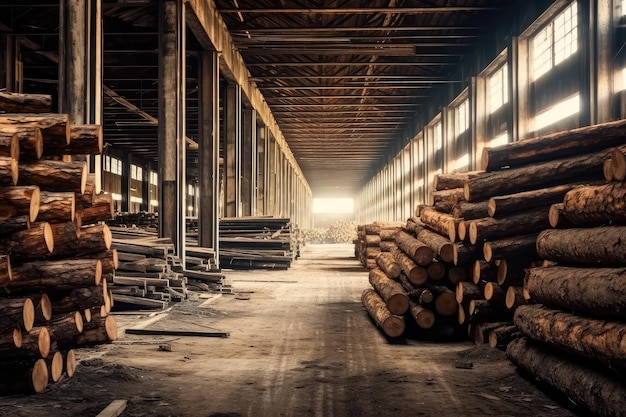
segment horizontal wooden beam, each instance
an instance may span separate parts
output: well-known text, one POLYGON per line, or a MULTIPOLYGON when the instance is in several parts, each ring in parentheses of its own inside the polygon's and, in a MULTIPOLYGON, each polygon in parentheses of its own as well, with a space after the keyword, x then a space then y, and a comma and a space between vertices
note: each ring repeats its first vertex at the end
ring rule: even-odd
POLYGON ((415 14, 438 13, 473 12, 500 10, 493 7, 451 6, 449 7, 373 7, 351 8, 254 8, 231 8, 219 9, 220 13, 231 13, 278 14, 415 14))

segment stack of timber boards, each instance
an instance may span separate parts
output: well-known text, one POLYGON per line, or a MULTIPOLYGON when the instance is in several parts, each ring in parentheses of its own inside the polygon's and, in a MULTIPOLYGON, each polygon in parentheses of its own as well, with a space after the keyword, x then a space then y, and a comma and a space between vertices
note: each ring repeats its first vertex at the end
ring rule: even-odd
POLYGON ((244 217, 240 218, 224 218, 219 221, 219 247, 220 268, 244 270, 261 269, 287 270, 299 252, 299 242, 293 234, 290 218, 256 217, 244 217))
POLYGON ((158 227, 158 213, 141 211, 136 213, 126 212, 122 212, 116 213, 114 218, 106 223, 110 226, 127 227, 140 227, 144 229, 149 229, 156 231, 158 227))
POLYGON ((357 239, 354 243, 355 245, 355 257, 357 257, 362 265, 369 269, 377 268, 376 259, 380 252, 389 252, 394 246, 395 233, 402 229, 405 224, 398 222, 374 222, 373 224, 357 225, 357 239))
POLYGON ((2 214, 0 218, 0 395, 42 392, 49 382, 57 382, 63 375, 72 376, 76 368, 75 348, 110 342, 118 337, 115 319, 108 315, 113 300, 102 275, 113 273, 117 255, 110 249, 111 235, 107 225, 97 223, 112 218, 112 200, 110 195, 94 195, 95 183, 87 177, 87 165, 71 155, 102 154, 102 129, 95 125, 70 125, 67 115, 49 113, 50 96, 0 93, 0 111, 26 111, 31 113, 0 113, 0 203, 2 214))
POLYGON ((113 227, 113 247, 118 252, 119 264, 115 274, 110 277, 111 288, 116 305, 126 308, 166 308, 170 302, 187 299, 189 290, 203 291, 219 289, 225 276, 213 269, 215 254, 211 249, 197 247, 186 247, 187 266, 183 267, 179 257, 174 254, 174 246, 170 238, 159 238, 154 232, 118 227, 113 227))

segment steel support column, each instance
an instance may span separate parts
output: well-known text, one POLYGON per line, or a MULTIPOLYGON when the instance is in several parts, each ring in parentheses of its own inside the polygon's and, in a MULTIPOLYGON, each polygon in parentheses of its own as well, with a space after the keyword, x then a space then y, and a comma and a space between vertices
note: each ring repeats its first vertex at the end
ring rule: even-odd
POLYGON ((242 189, 241 195, 242 201, 242 216, 250 216, 254 214, 254 208, 256 204, 255 192, 256 174, 255 170, 256 164, 256 136, 257 128, 256 111, 251 108, 244 108, 242 112, 243 125, 242 130, 242 161, 241 165, 242 175, 242 179, 241 183, 242 189))
POLYGON ((257 166, 256 199, 256 208, 255 215, 261 216, 267 214, 267 179, 268 177, 267 172, 268 162, 267 164, 268 154, 267 150, 268 148, 268 128, 265 126, 259 126, 257 133, 257 166))
POLYGON ((224 169, 225 177, 224 186, 225 208, 225 217, 240 217, 242 213, 241 185, 242 171, 241 167, 242 157, 242 103, 241 86, 234 84, 228 84, 226 88, 226 94, 224 106, 224 139, 225 143, 224 148, 224 169))

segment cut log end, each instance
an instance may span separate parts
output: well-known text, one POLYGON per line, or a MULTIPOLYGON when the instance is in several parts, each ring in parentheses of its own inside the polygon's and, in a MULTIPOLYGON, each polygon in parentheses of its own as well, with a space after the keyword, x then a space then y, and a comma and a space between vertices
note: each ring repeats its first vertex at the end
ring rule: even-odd
POLYGON ((471 198, 470 188, 468 184, 464 184, 463 189, 464 197, 466 201, 471 201, 470 196, 471 198))
POLYGON ((448 237, 450 240, 450 242, 455 242, 457 239, 457 226, 453 221, 449 221, 448 224, 447 229, 448 227, 448 237))
POLYGON ((34 222, 39 214, 40 204, 41 192, 39 186, 34 186, 31 193, 29 212, 29 221, 34 222))
POLYGON ((606 181, 612 181, 614 177, 613 173, 612 160, 613 159, 608 159, 604 161, 603 166, 603 174, 606 181))
POLYGON ((456 314, 459 306, 457 302, 455 297, 455 293, 451 292, 444 292, 438 295, 435 301, 435 310, 440 314, 444 316, 451 316, 456 314))
POLYGON ((22 317, 24 329, 28 332, 33 328, 35 319, 35 310, 34 305, 31 298, 25 299, 22 311, 22 317))
POLYGON ((417 266, 411 270, 408 276, 409 281, 413 286, 418 287, 422 286, 426 282, 428 278, 428 274, 427 269, 423 267, 417 266))
POLYGON ((88 168, 86 162, 83 166, 82 171, 81 181, 80 188, 80 194, 84 194, 85 192, 86 185, 88 176, 88 168))
POLYGON ((563 209, 563 205, 564 204, 560 203, 558 204, 554 204, 550 206, 549 213, 549 222, 551 226, 551 227, 555 228, 558 226, 561 213, 563 209))
MULTIPOLYGON (((401 336, 404 332, 405 328, 405 322, 401 317, 392 315, 385 319, 381 326, 386 335, 393 338, 401 336)), ((112 316, 108 316, 107 318, 112 318, 112 316)))
POLYGON ((96 286, 100 285, 102 281, 102 263, 100 259, 96 260, 94 277, 96 286))
POLYGON ((82 316, 80 312, 74 312, 74 314, 73 314, 76 327, 76 328, 79 333, 82 333, 84 329, 84 322, 82 316))
POLYGON ((40 393, 44 391, 47 386, 49 380, 49 376, 48 369, 46 363, 44 359, 40 359, 35 362, 31 376, 31 380, 33 391, 36 393, 40 393))
POLYGON ((49 331, 46 327, 42 327, 39 332, 38 341, 38 345, 39 351, 42 357, 45 358, 49 356, 51 345, 51 340, 49 331))
POLYGON ((506 293, 505 304, 507 308, 512 310, 526 303, 526 300, 524 296, 524 288, 512 286, 507 289, 506 293))
POLYGON ((13 335, 12 333, 14 345, 17 348, 21 348, 23 340, 22 333, 21 329, 19 327, 15 327, 13 330, 13 335))
POLYGON ((458 225, 457 231, 458 239, 462 241, 466 239, 467 235, 467 226, 465 221, 460 221, 458 225))
POLYGON ((54 249, 54 237, 52 229, 49 223, 45 222, 42 223, 43 231, 43 236, 45 243, 46 246, 50 254, 51 253, 52 253, 54 249))
POLYGON ((488 211, 488 215, 493 218, 496 212, 497 204, 495 199, 494 198, 490 198, 488 201, 487 209, 488 211))
POLYGON ((623 152, 617 147, 611 154, 612 176, 613 180, 622 181, 626 178, 626 158, 623 152))
MULTIPOLYGON (((106 317, 105 322, 105 327, 108 338, 111 341, 115 341, 117 338, 117 325, 115 321, 114 317, 110 315, 106 317)), ((402 323, 402 333, 404 330, 404 320, 400 319, 402 323)))
POLYGON ((39 307, 40 307, 42 315, 43 316, 45 320, 50 320, 52 316, 52 304, 47 294, 43 294, 42 293, 39 307))
POLYGON ((90 323, 92 320, 92 313, 90 308, 87 308, 83 310, 83 316, 84 322, 90 323))
POLYGON ((388 308, 391 313, 395 315, 401 315, 407 312, 409 307, 409 303, 408 298, 405 294, 395 294, 389 298, 386 302, 388 308))
POLYGON ((75 374, 77 363, 75 352, 73 349, 69 349, 71 350, 68 350, 65 356, 65 362, 64 366, 65 372, 66 373, 68 377, 71 377, 75 374))
POLYGON ((476 223, 472 221, 469 226, 469 239, 471 244, 476 244, 478 239, 478 231, 476 223))
POLYGON ((414 255, 414 259, 418 265, 424 266, 430 263, 434 257, 434 253, 431 248, 426 246, 422 246, 415 251, 414 255))
POLYGON ((492 260, 493 254, 492 248, 490 243, 489 242, 485 242, 483 246, 483 253, 485 261, 489 262, 492 260))
POLYGON ((456 253, 454 246, 451 242, 450 244, 446 244, 441 247, 439 255, 444 262, 454 262, 456 253))
POLYGON ((50 369, 49 374, 52 382, 58 382, 62 376, 63 370, 63 357, 60 351, 56 351, 52 356, 50 363, 50 369))

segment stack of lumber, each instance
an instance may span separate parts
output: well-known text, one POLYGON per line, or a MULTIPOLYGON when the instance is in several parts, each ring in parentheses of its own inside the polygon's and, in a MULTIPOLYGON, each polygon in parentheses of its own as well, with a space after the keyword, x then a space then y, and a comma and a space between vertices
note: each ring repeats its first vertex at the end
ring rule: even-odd
POLYGON ((601 185, 578 187, 568 192, 561 203, 551 211, 551 220, 554 227, 560 228, 542 231, 537 238, 537 253, 550 265, 529 270, 525 283, 526 296, 538 304, 522 306, 515 311, 514 321, 526 338, 508 346, 507 353, 513 362, 539 379, 559 390, 596 415, 608 416, 621 415, 626 408, 626 395, 623 385, 623 379, 626 368, 626 302, 624 296, 626 289, 626 186, 619 172, 620 159, 624 162, 624 148, 618 148, 612 154, 609 163, 616 167, 603 170, 608 180, 614 180, 601 185))
POLYGON ((113 239, 113 247, 117 251, 119 262, 116 273, 107 277, 116 305, 125 308, 149 308, 164 309, 172 302, 187 299, 189 290, 210 290, 222 283, 224 276, 213 269, 215 255, 214 250, 195 246, 191 243, 186 248, 186 267, 183 267, 179 257, 174 254, 174 246, 170 238, 158 238, 156 233, 138 229, 112 227, 113 239))
POLYGON ((158 228, 158 213, 141 211, 136 213, 124 212, 120 212, 116 213, 113 219, 107 222, 110 226, 125 227, 138 227, 155 230, 158 228))
POLYGON ((228 218, 220 219, 219 226, 219 241, 220 247, 219 256, 221 268, 246 270, 257 269, 270 269, 285 270, 289 268, 292 262, 298 255, 300 250, 299 246, 301 242, 293 231, 291 222, 289 218, 260 217, 244 217, 240 218, 228 218))
MULTIPOLYGON (((64 373, 71 377, 76 369, 75 348, 110 342, 117 337, 116 323, 112 316, 107 316, 113 302, 102 274, 112 274, 116 263, 116 254, 111 249, 111 235, 107 225, 99 223, 112 217, 112 201, 109 195, 94 195, 95 185, 87 174, 87 164, 72 156, 102 153, 102 131, 99 125, 70 125, 67 115, 47 113, 2 113, 0 117, 0 204, 2 208, 0 242, 0 395, 43 391, 49 382, 57 382, 64 373)), ((32 102, 48 102, 39 111, 48 111, 50 98, 46 96, 1 93, 0 110, 33 111, 32 102), (12 105, 6 108, 7 99, 12 105)))
POLYGON ((390 252, 395 246, 394 242, 395 234, 402 229, 405 223, 397 222, 381 222, 377 221, 371 224, 361 225, 357 226, 357 240, 354 241, 355 245, 355 256, 358 258, 362 265, 369 269, 377 268, 376 259, 380 252, 390 252))

